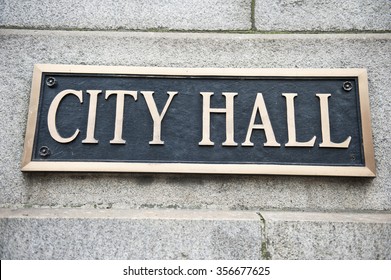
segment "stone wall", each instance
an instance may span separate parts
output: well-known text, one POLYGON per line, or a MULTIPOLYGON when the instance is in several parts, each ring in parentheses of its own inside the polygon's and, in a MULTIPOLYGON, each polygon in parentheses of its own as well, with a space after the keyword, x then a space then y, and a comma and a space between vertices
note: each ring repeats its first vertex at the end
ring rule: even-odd
POLYGON ((0 0, 0 160, 0 259, 68 259, 105 259, 109 258, 130 259, 197 259, 233 258, 248 259, 261 258, 286 259, 391 259, 390 243, 391 239, 391 133, 389 123, 391 119, 391 2, 387 0, 312 1, 290 0, 208 0, 88 1, 0 0), (377 174, 376 178, 351 178, 288 176, 190 175, 186 174, 24 173, 20 171, 33 67, 37 63, 171 67, 298 68, 364 68, 368 69, 370 102, 377 174))

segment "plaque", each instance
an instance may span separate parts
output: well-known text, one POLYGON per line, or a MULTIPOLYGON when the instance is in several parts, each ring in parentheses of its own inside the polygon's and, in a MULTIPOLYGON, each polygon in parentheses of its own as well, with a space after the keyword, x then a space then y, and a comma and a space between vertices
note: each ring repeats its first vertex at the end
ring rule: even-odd
POLYGON ((35 65, 34 70, 22 167, 22 171, 105 172, 145 172, 302 175, 351 176, 375 177, 375 166, 369 107, 367 74, 365 69, 263 69, 153 68, 108 66, 35 65))

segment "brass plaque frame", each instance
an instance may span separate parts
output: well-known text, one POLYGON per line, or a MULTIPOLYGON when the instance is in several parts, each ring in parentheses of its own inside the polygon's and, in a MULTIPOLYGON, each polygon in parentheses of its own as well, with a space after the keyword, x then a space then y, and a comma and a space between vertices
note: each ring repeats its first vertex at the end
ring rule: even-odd
POLYGON ((336 176, 375 177, 376 173, 370 114, 367 73, 366 69, 240 69, 224 68, 220 69, 214 68, 171 68, 104 66, 61 65, 36 64, 34 68, 29 109, 21 171, 48 171, 71 172, 132 172, 187 173, 232 174, 255 174, 288 175, 336 176), (125 74, 179 76, 203 76, 214 77, 223 76, 228 77, 233 76, 260 77, 288 77, 292 78, 309 77, 331 77, 349 77, 358 78, 358 90, 360 106, 363 152, 366 166, 336 166, 269 164, 232 164, 184 163, 158 163, 114 162, 32 161, 34 140, 36 135, 39 103, 43 73, 50 73, 105 74, 125 74))

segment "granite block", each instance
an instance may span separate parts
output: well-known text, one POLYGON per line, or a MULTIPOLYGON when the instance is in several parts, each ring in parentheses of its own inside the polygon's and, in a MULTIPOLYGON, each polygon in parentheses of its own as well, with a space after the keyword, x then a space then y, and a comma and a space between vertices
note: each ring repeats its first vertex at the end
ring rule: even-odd
POLYGON ((290 212, 272 212, 262 211, 261 214, 263 221, 262 231, 264 235, 262 240, 264 240, 263 255, 271 259, 288 259, 313 260, 318 259, 371 260, 380 259, 391 260, 391 249, 390 245, 391 237, 391 212, 375 213, 334 213, 330 212, 326 213, 290 212))
POLYGON ((391 146, 391 132, 389 124, 391 117, 391 97, 389 93, 391 70, 390 63, 391 34, 293 34, 277 35, 165 33, 61 31, 4 30, 0 32, 0 139, 0 171, 0 204, 4 207, 50 207, 138 209, 173 208, 182 209, 258 210, 263 209, 322 211, 338 211, 391 210, 391 146), (260 176, 161 174, 53 173, 24 173, 20 171, 33 67, 35 63, 179 67, 193 67, 332 68, 368 68, 369 90, 377 174, 377 178, 346 178, 291 176, 260 176))
POLYGON ((391 2, 388 0, 379 0, 375 1, 367 0, 349 0, 345 1, 331 0, 326 1, 322 0, 305 1, 303 0, 256 0, 255 9, 255 26, 258 31, 305 31, 328 32, 344 32, 349 31, 353 32, 362 31, 391 31, 391 2))
POLYGON ((24 209, 14 210, 0 209, 0 259, 7 259, 137 259, 141 260, 150 259, 260 259, 260 227, 259 218, 256 213, 246 212, 222 211, 150 210, 145 211, 129 210, 93 210, 71 209, 24 209))
POLYGON ((209 1, 201 0, 189 0, 185 1, 171 0, 146 0, 142 1, 132 0, 109 0, 105 1, 93 0, 62 0, 58 1, 40 0, 24 0, 18 1, 2 0, 3 10, 0 19, 0 26, 7 27, 47 29, 77 29, 100 30, 147 30, 151 29, 164 30, 242 30, 251 28, 251 0, 213 0, 209 1))

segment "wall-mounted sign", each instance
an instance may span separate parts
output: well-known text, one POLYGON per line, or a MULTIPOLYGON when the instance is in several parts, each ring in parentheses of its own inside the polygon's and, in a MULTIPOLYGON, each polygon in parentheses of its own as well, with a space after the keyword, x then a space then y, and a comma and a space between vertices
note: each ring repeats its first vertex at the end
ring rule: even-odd
POLYGON ((48 65, 36 65, 34 71, 22 170, 27 171, 143 172, 265 174, 356 176, 375 176, 375 166, 370 121, 367 75, 365 69, 197 69, 48 65))

